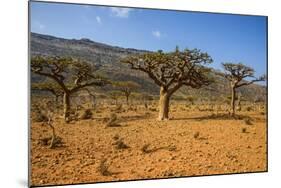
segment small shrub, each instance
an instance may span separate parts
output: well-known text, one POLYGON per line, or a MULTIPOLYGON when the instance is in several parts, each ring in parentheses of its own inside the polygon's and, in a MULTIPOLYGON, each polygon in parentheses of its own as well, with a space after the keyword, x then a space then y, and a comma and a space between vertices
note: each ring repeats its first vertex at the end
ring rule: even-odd
POLYGON ((143 115, 147 116, 152 115, 148 112, 144 112, 146 113, 143 115))
POLYGON ((108 170, 109 168, 109 167, 106 163, 106 161, 108 160, 104 159, 103 160, 102 159, 98 168, 98 171, 104 176, 109 176, 113 174, 108 170))
POLYGON ((130 147, 124 143, 123 140, 119 139, 121 140, 116 141, 114 144, 116 147, 116 149, 127 149, 130 147))
POLYGON ((122 106, 123 108, 122 104, 121 104, 117 105, 117 107, 115 109, 116 112, 121 112, 122 110, 122 106))
POLYGON ((143 153, 150 153, 151 151, 152 150, 148 149, 150 145, 151 144, 146 144, 141 148, 143 149, 141 149, 143 153))
POLYGON ((247 108, 246 106, 246 111, 248 111, 248 112, 253 110, 254 109, 250 106, 248 106, 247 108))
POLYGON ((112 113, 109 118, 108 123, 107 121, 106 126, 111 127, 117 127, 121 126, 121 125, 117 123, 117 115, 114 113, 112 113))
POLYGON ((38 108, 36 109, 35 110, 33 120, 35 122, 47 122, 48 121, 48 117, 38 108))
POLYGON ((242 133, 247 133, 247 129, 246 128, 242 128, 242 133))
POLYGON ((92 109, 87 109, 84 111, 83 112, 80 117, 79 119, 86 120, 87 119, 91 119, 93 115, 92 111, 90 110, 92 109))
POLYGON ((173 145, 171 145, 166 148, 170 151, 176 151, 177 149, 177 147, 173 145))
POLYGON ((120 138, 118 134, 117 134, 115 135, 114 135, 113 139, 116 140, 118 140, 120 138))
POLYGON ((198 131, 192 136, 196 139, 199 138, 200 133, 198 131))
POLYGON ((148 109, 148 104, 146 102, 144 105, 145 109, 148 109))
POLYGON ((246 125, 252 125, 253 124, 250 118, 245 118, 244 121, 246 125))
MULTIPOLYGON (((57 147, 59 147, 63 145, 63 141, 62 141, 63 139, 61 137, 57 136, 56 135, 52 144, 52 148, 57 147)), ((43 146, 49 146, 51 145, 52 137, 51 135, 50 137, 46 137, 39 140, 39 143, 43 146)))
POLYGON ((154 111, 154 112, 158 110, 155 108, 149 108, 150 111, 154 111))
POLYGON ((100 110, 96 110, 97 115, 98 114, 103 112, 100 110))

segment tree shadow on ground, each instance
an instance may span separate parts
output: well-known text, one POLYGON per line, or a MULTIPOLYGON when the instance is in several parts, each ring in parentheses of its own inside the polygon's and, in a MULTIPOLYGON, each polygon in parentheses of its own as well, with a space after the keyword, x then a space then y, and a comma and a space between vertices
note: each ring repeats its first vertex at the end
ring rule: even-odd
POLYGON ((249 116, 245 115, 238 115, 232 116, 228 114, 211 114, 211 115, 195 117, 174 118, 170 120, 194 120, 198 121, 209 120, 242 120, 247 118, 251 120, 253 119, 249 116))
POLYGON ((149 119, 153 118, 149 115, 143 114, 145 115, 140 115, 128 116, 124 116, 119 118, 120 123, 124 122, 128 122, 143 119, 141 120, 145 119, 149 119))

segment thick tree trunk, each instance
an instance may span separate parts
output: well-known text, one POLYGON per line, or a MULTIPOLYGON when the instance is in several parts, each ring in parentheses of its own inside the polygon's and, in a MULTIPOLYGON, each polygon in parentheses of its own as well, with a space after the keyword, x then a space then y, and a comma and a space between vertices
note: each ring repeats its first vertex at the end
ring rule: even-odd
POLYGON ((169 118, 169 104, 170 96, 167 91, 163 88, 161 87, 160 91, 159 108, 159 115, 158 119, 161 120, 168 120, 169 118))
POLYGON ((241 95, 238 95, 237 108, 236 107, 237 111, 239 111, 241 110, 241 95))
POLYGON ((65 92, 63 97, 64 109, 64 116, 63 116, 65 121, 68 122, 69 112, 70 114, 69 110, 70 112, 70 94, 66 92, 65 92))
POLYGON ((231 111, 232 109, 231 114, 233 116, 235 116, 235 100, 236 94, 235 87, 232 87, 232 91, 231 104, 231 111))

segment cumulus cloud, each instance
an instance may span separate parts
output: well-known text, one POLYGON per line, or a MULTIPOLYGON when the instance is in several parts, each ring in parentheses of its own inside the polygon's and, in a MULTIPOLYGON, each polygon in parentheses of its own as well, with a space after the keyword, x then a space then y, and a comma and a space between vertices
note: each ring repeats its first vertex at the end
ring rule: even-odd
POLYGON ((157 31, 152 31, 152 35, 157 38, 160 38, 162 35, 160 31, 156 30, 157 31))
POLYGON ((37 29, 42 30, 43 30, 47 27, 45 25, 37 21, 34 21, 34 25, 37 29))
POLYGON ((96 20, 100 25, 102 23, 101 18, 98 16, 96 16, 96 20))
POLYGON ((122 8, 112 7, 111 9, 111 13, 112 12, 114 16, 122 18, 128 18, 129 14, 132 10, 133 9, 127 8, 122 8))
POLYGON ((39 24, 39 29, 45 29, 46 26, 43 24, 39 24))

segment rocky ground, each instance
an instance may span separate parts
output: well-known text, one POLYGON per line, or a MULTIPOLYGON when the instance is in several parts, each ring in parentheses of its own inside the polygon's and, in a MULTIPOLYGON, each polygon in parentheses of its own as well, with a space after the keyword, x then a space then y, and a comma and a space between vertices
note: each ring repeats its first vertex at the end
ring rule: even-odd
POLYGON ((41 140, 51 135, 51 129, 47 126, 40 122, 32 122, 31 129, 31 179, 32 185, 44 185, 86 183, 125 180, 160 178, 187 176, 192 176, 217 174, 267 171, 266 114, 256 111, 238 112, 240 118, 234 119, 229 118, 222 112, 191 110, 175 106, 170 109, 171 121, 156 121, 157 113, 156 109, 146 110, 128 110, 117 113, 116 126, 106 126, 110 111, 94 111, 93 119, 74 121, 66 125, 59 117, 55 119, 54 124, 58 136, 62 139, 62 143, 51 149, 41 140))

